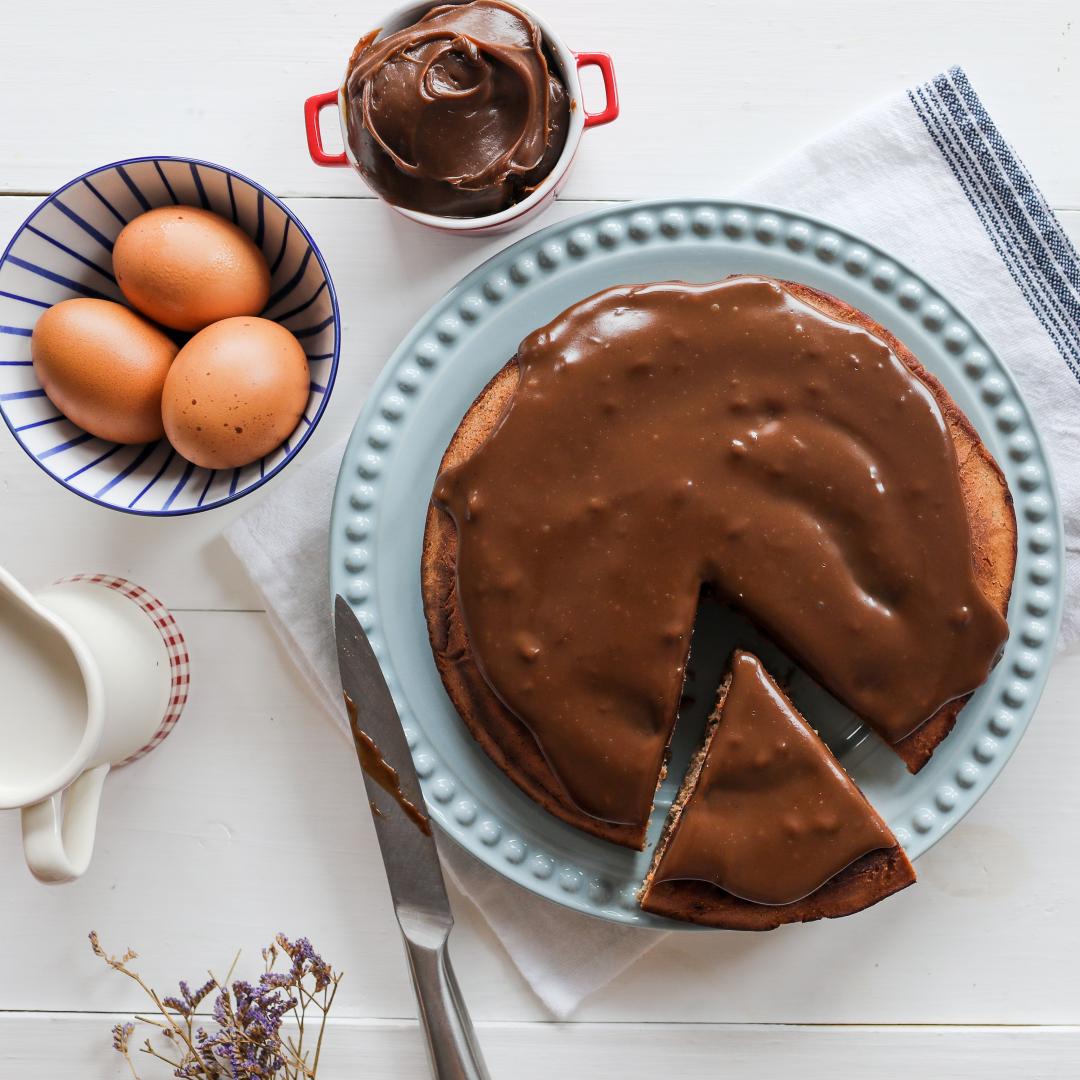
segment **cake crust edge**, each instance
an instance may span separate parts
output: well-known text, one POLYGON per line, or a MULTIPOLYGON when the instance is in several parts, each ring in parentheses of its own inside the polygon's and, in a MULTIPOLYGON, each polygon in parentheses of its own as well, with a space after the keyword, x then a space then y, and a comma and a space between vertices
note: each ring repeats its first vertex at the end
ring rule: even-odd
POLYGON ((885 899, 915 882, 914 869, 900 845, 887 849, 880 849, 863 856, 804 899, 786 905, 768 906, 749 902, 726 893, 710 883, 698 881, 671 881, 655 883, 645 890, 641 902, 643 910, 679 921, 732 930, 768 931, 789 923, 809 922, 854 914, 885 899))

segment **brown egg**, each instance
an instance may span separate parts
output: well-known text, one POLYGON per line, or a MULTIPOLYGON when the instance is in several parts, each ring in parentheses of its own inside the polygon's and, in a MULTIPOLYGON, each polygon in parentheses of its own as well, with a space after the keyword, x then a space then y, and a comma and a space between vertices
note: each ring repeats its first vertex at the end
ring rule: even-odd
POLYGON ((91 434, 120 443, 154 442, 164 435, 161 411, 163 385, 178 348, 162 331, 122 305, 104 300, 82 298, 63 301, 46 310, 39 318, 32 333, 31 352, 35 372, 47 396, 65 416, 91 434))
POLYGON ((169 372, 162 398, 162 412, 166 434, 177 451, 195 464, 213 469, 239 467, 261 458, 280 445, 296 427, 309 398, 310 378, 306 355, 297 339, 286 329, 268 319, 239 317, 218 321, 194 336, 181 350, 169 372))
POLYGON ((270 296, 270 272, 261 251, 242 229, 211 211, 185 206, 171 206, 154 209, 131 220, 114 243, 113 264, 117 282, 129 302, 144 314, 167 327, 195 332, 215 321, 235 316, 260 314, 270 296))

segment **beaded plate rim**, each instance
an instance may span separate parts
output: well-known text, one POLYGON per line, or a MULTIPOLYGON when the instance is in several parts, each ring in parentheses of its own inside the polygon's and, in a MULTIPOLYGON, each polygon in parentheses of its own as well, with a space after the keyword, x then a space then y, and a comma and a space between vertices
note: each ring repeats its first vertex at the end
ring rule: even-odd
MULTIPOLYGON (((1018 524, 1018 557, 1009 612, 1010 637, 1001 660, 986 686, 993 687, 993 700, 978 699, 978 721, 965 743, 951 743, 949 777, 890 826, 913 860, 945 835, 974 805, 999 774, 1026 730, 1048 675, 1062 611, 1064 551, 1060 507, 1049 461, 1030 413, 1010 372, 966 317, 931 282, 876 245, 817 217, 751 201, 716 199, 659 199, 594 210, 539 230, 505 248, 469 274, 423 315, 383 368, 357 420, 342 461, 332 507, 330 549, 330 588, 346 597, 370 637, 401 714, 429 810, 442 831, 491 868, 533 892, 578 911, 626 924, 668 929, 704 929, 641 912, 634 898, 636 884, 589 880, 574 863, 534 849, 527 863, 528 843, 506 833, 483 792, 468 791, 443 760, 423 724, 413 714, 384 641, 377 582, 379 512, 385 497, 384 470, 398 447, 397 434, 443 362, 506 299, 540 287, 564 266, 577 265, 632 245, 642 248, 675 240, 761 248, 829 272, 838 287, 846 280, 868 284, 899 320, 916 320, 938 349, 938 356, 919 358, 949 387, 962 380, 993 415, 994 434, 970 417, 984 439, 1002 444, 1006 454, 995 454, 1008 479, 1018 524)), ((494 357, 490 375, 506 360, 494 357)), ((426 636, 419 646, 431 654, 426 636)), ((521 337, 534 328, 523 324, 521 337)))

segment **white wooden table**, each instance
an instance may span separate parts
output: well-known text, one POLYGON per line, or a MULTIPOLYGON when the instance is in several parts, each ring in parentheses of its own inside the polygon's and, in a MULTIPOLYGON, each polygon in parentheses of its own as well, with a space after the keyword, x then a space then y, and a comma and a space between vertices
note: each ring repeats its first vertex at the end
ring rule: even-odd
MULTIPOLYGON (((252 959, 276 930, 307 934, 346 973, 325 1062, 326 1078, 425 1076, 414 1003, 356 768, 273 639, 258 600, 219 534, 245 504, 178 520, 135 519, 81 502, 42 475, 5 432, 0 439, 0 561, 31 587, 83 569, 115 572, 147 585, 177 612, 192 649, 193 695, 181 724, 160 752, 110 781, 92 870, 77 884, 49 889, 34 882, 20 860, 17 814, 0 814, 0 1080, 127 1075, 107 1036, 112 1022, 144 1005, 135 988, 90 956, 85 932, 96 927, 107 944, 140 948, 143 972, 159 985, 226 963, 238 946, 252 959)), ((572 1024, 552 1024, 469 902, 456 896, 455 961, 495 1078, 678 1076, 892 1078, 1074 1078, 1080 1074, 1080 865, 1075 834, 1080 824, 1080 655, 1058 660, 1031 731, 995 788, 954 832, 920 862, 917 889, 856 918, 760 935, 673 935, 581 1008, 572 1024)), ((4 5, 4 55, 0 83, 0 239, 8 237, 41 196, 91 166, 144 152, 181 153, 230 164, 288 198, 324 249, 343 303, 345 337, 338 386, 306 458, 348 430, 383 360, 429 302, 507 240, 478 242, 439 237, 396 220, 345 170, 318 170, 307 161, 300 116, 304 97, 335 85, 353 41, 386 13, 374 0, 309 4, 301 0, 190 0, 186 3, 43 1, 4 5)), ((534 1, 574 48, 608 50, 616 60, 624 111, 614 126, 589 133, 565 195, 544 223, 604 201, 671 194, 720 194, 868 101, 960 61, 1074 237, 1080 241, 1080 13, 1073 0, 776 0, 534 1)))

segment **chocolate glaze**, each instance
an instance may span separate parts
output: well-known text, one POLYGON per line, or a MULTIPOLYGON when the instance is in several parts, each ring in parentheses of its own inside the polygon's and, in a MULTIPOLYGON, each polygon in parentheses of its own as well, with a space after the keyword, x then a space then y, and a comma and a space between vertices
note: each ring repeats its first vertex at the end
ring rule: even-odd
POLYGON ((742 899, 766 905, 789 904, 808 896, 860 857, 878 849, 895 847, 895 838, 823 744, 787 700, 754 655, 736 651, 729 684, 693 790, 683 807, 652 877, 653 881, 704 880, 742 899))
POLYGON ((675 719, 700 588, 705 585, 746 613, 837 696, 891 742, 898 742, 948 702, 983 683, 1008 632, 1004 621, 982 595, 974 577, 969 531, 952 441, 933 394, 878 337, 811 308, 770 279, 743 277, 707 285, 665 283, 611 288, 573 306, 522 342, 517 355, 521 381, 499 426, 469 460, 439 477, 433 498, 453 516, 458 533, 458 599, 477 663, 495 694, 528 727, 571 800, 589 815, 616 822, 646 821, 675 719))
MULTIPOLYGON (((430 821, 426 813, 415 805, 402 791, 398 772, 386 761, 377 745, 360 726, 357 705, 346 691, 344 699, 361 768, 384 790, 391 795, 409 819, 426 835, 432 835, 430 821)), ((383 817, 382 813, 373 801, 368 801, 374 816, 383 817)))
POLYGON ((497 212, 513 204, 548 175, 563 150, 570 119, 566 88, 548 62, 540 29, 526 15, 501 0, 474 0, 470 3, 437 5, 415 24, 376 41, 377 30, 362 38, 353 53, 346 78, 346 112, 350 147, 369 185, 395 205, 442 216, 473 217, 497 212))

